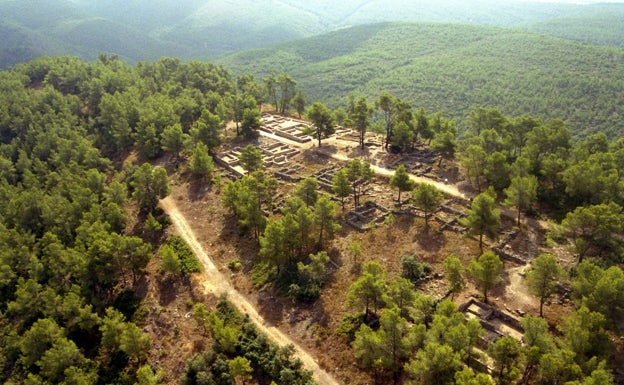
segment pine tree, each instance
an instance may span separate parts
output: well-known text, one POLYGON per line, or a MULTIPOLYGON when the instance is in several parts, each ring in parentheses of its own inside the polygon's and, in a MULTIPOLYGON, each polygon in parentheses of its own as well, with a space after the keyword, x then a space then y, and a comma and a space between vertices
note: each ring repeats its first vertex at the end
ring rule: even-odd
POLYGON ((343 211, 345 206, 345 198, 349 196, 352 192, 352 188, 348 177, 346 169, 341 169, 336 173, 332 179, 332 188, 334 193, 340 200, 343 211))
POLYGON ((485 235, 491 239, 497 238, 497 233, 500 223, 500 211, 496 207, 496 203, 494 195, 494 191, 491 189, 474 198, 470 209, 466 217, 461 219, 461 223, 468 228, 468 235, 479 235, 479 246, 481 251, 483 251, 483 236, 485 235))
POLYGON ((464 289, 465 285, 465 281, 463 277, 463 272, 464 270, 460 260, 455 255, 449 255, 444 261, 444 265, 445 275, 447 280, 449 284, 449 290, 451 293, 451 299, 453 299, 454 295, 460 292, 464 289))
POLYGON ((498 256, 491 251, 488 251, 480 256, 479 258, 471 261, 468 270, 471 275, 475 280, 478 286, 483 290, 484 302, 488 302, 487 292, 500 282, 503 263, 498 256))
POLYGON ((517 225, 520 226, 520 213, 529 209, 532 204, 534 203, 537 198, 537 190, 538 182, 536 177, 532 175, 521 177, 520 176, 512 178, 510 186, 504 190, 507 198, 504 203, 509 206, 515 206, 517 209, 517 225))
POLYGON ((190 163, 190 169, 194 174, 199 176, 203 178, 210 178, 214 171, 214 164, 212 158, 209 153, 208 148, 204 143, 200 142, 196 144, 193 152, 190 163))
POLYGON ((412 200, 416 206, 424 211, 425 215, 425 221, 426 227, 428 227, 429 219, 432 213, 436 211, 439 208, 443 198, 443 194, 433 185, 426 183, 419 183, 413 191, 412 200))
POLYGON ((394 173, 390 179, 390 185, 398 189, 398 198, 397 200, 399 207, 402 205, 401 196, 401 192, 408 191, 412 190, 414 184, 406 170, 405 166, 401 164, 396 169, 394 173))
POLYGON ((327 239, 333 239, 335 232, 341 227, 337 222, 337 207, 336 203, 331 201, 327 196, 323 195, 317 201, 314 210, 314 222, 319 235, 318 238, 318 244, 322 249, 324 246, 324 241, 327 239))
POLYGON ((557 280, 563 275, 563 271, 557 262, 554 256, 546 254, 540 254, 531 264, 531 268, 527 273, 526 277, 528 287, 531 293, 540 299, 540 317, 543 317, 543 306, 545 301, 553 294, 557 291, 557 280))

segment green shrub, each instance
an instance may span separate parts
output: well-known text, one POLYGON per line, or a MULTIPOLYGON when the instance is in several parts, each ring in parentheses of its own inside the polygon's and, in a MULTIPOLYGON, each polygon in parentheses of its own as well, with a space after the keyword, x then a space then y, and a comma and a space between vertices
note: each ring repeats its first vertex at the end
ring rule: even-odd
POLYGON ((189 274, 201 271, 201 264, 190 247, 188 245, 182 238, 176 235, 172 235, 167 239, 167 244, 171 246, 175 251, 181 263, 181 270, 184 275, 189 275, 189 274))
POLYGON ((427 276, 432 271, 431 266, 427 263, 419 262, 416 255, 410 255, 401 257, 401 276, 414 282, 427 276))
POLYGON ((213 338, 219 339, 228 335, 220 333, 233 328, 241 335, 235 340, 235 348, 231 351, 219 352, 215 349, 197 354, 187 362, 183 375, 180 381, 182 385, 217 384, 233 385, 233 380, 230 374, 228 363, 237 357, 244 357, 252 366, 255 380, 262 379, 261 383, 265 384, 274 381, 282 384, 303 385, 312 384, 311 372, 304 370, 301 361, 294 356, 295 351, 292 345, 280 347, 270 342, 267 336, 258 331, 247 315, 243 316, 228 302, 226 297, 222 296, 217 305, 217 310, 212 317, 212 327, 213 338))
POLYGON ((293 283, 290 286, 288 290, 288 294, 300 302, 305 302, 310 303, 314 301, 319 297, 321 288, 318 284, 314 283, 310 283, 306 285, 301 285, 293 283))
POLYGON ((140 301, 132 289, 125 289, 114 299, 113 307, 121 312, 128 319, 132 319, 132 318, 140 305, 140 301))
POLYGON ((233 260, 233 261, 228 262, 227 267, 232 271, 238 271, 242 269, 242 264, 241 262, 237 260, 233 260))
POLYGON ((342 321, 339 328, 337 329, 336 333, 344 337, 349 341, 353 341, 355 338, 355 333, 365 321, 365 315, 362 313, 358 314, 350 314, 345 316, 342 321))
POLYGON ((260 288, 267 284, 271 279, 276 268, 268 261, 260 261, 262 262, 255 263, 251 271, 252 282, 254 287, 260 288))

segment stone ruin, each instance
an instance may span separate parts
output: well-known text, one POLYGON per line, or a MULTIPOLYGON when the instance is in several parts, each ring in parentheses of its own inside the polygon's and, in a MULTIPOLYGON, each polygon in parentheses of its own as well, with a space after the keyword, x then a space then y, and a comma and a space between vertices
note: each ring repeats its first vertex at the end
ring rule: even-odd
MULTIPOLYGON (((459 306, 459 310, 463 313, 466 319, 477 319, 486 332, 477 344, 477 348, 485 352, 489 344, 504 336, 510 336, 521 342, 523 341, 524 331, 520 324, 520 320, 511 314, 494 306, 486 304, 471 297, 469 301, 459 306)), ((490 371, 493 369, 486 364, 473 358, 473 363, 483 371, 490 371)))
POLYGON ((279 169, 274 172, 274 176, 278 178, 287 182, 291 182, 295 183, 301 181, 304 177, 298 174, 306 167, 301 164, 293 162, 287 166, 279 169))
MULTIPOLYGON (((389 213, 400 215, 404 214, 416 217, 424 218, 424 212, 409 203, 404 204, 401 209, 390 209, 371 201, 367 201, 365 204, 347 213, 344 219, 348 224, 361 231, 369 229, 371 223, 381 223, 389 213), (379 211, 373 215, 371 210, 376 209, 379 211)), ((464 204, 456 198, 452 198, 443 203, 437 211, 432 215, 432 219, 441 224, 439 231, 450 231, 461 234, 465 233, 467 229, 459 223, 459 219, 466 215, 463 209, 464 204)), ((332 180, 335 175, 342 167, 330 162, 328 166, 321 169, 310 176, 316 178, 322 190, 332 193, 332 180)), ((361 196, 368 195, 374 199, 377 195, 371 192, 378 191, 373 184, 364 187, 361 196)), ((292 172, 285 173, 281 172, 277 175, 282 179, 295 182, 302 179, 292 177, 292 172)))
POLYGON ((453 198, 443 203, 434 215, 436 221, 440 223, 439 232, 447 231, 451 231, 455 233, 462 234, 466 232, 467 228, 460 223, 459 219, 466 216, 465 212, 456 207, 457 202, 453 198))
POLYGON ((515 229, 505 234, 505 237, 496 245, 492 247, 492 251, 502 259, 521 265, 526 265, 527 261, 525 257, 515 252, 509 244, 520 234, 520 230, 515 229))
POLYGON ((346 129, 338 125, 335 129, 335 135, 336 135, 338 139, 346 141, 352 141, 358 143, 359 143, 359 133, 354 130, 348 129, 346 129))
POLYGON ((372 201, 366 201, 361 205, 350 211, 345 216, 345 222, 360 231, 365 231, 375 226, 373 225, 383 223, 386 217, 390 214, 390 210, 372 201))
MULTIPOLYGON (((440 180, 439 176, 432 174, 433 167, 436 155, 434 151, 422 144, 420 144, 413 153, 399 155, 397 159, 391 160, 386 164, 386 168, 395 169, 400 165, 403 164, 409 173, 422 177, 427 177, 434 180, 440 180)), ((396 156, 391 157, 395 158, 396 156)))
MULTIPOLYGON (((440 225, 438 232, 449 231, 460 234, 464 234, 468 229, 459 222, 460 218, 466 217, 466 213, 462 210, 463 206, 458 202, 457 198, 452 198, 444 202, 435 212, 431 214, 431 219, 439 223, 440 225)), ((425 213, 420 209, 416 207, 407 200, 406 203, 403 204, 400 209, 396 209, 392 210, 393 213, 399 215, 407 215, 420 218, 425 218, 425 213)))
POLYGON ((242 177, 245 173, 243 169, 240 165, 240 161, 239 156, 242 150, 240 147, 236 147, 236 148, 228 150, 222 153, 216 154, 214 158, 216 163, 223 167, 228 172, 234 175, 236 179, 242 177))
POLYGON ((300 150, 279 142, 270 140, 270 143, 263 142, 259 147, 264 155, 264 160, 265 166, 270 167, 283 167, 289 165, 289 159, 295 155, 299 154, 300 150))
POLYGON ((342 167, 333 163, 334 162, 328 162, 328 166, 321 169, 317 171, 310 176, 317 179, 319 186, 324 190, 331 193, 333 192, 332 184, 332 180, 335 175, 342 167))
POLYGON ((511 314, 494 306, 482 302, 472 297, 469 301, 459 306, 459 310, 465 315, 466 319, 477 319, 482 325, 486 332, 483 339, 487 344, 491 343, 504 336, 510 336, 520 341, 522 341, 524 331, 520 324, 520 320, 511 314))
POLYGON ((265 112, 262 116, 263 123, 260 129, 268 133, 283 137, 290 140, 300 143, 305 143, 311 141, 312 137, 305 132, 310 128, 309 124, 304 121, 291 118, 287 118, 280 116, 276 116, 266 113, 265 112))
MULTIPOLYGON (((257 147, 262 151, 265 167, 277 167, 286 168, 290 163, 290 159, 294 156, 300 153, 300 150, 283 143, 267 138, 260 138, 257 147)), ((240 163, 239 156, 243 150, 240 146, 218 154, 215 157, 215 161, 238 178, 242 177, 245 173, 240 163)))

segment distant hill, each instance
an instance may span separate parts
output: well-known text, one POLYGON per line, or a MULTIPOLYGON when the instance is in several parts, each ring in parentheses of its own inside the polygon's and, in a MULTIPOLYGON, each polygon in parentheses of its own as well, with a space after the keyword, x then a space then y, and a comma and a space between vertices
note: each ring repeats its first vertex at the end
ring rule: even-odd
POLYGON ((298 80, 310 101, 321 100, 333 106, 344 105, 349 93, 364 95, 372 102, 383 91, 388 91, 430 112, 441 111, 463 123, 471 109, 479 105, 496 107, 506 114, 514 116, 530 114, 546 119, 560 117, 580 136, 599 131, 612 135, 624 133, 622 114, 624 103, 624 49, 598 47, 523 31, 493 27, 422 23, 391 23, 359 26, 272 47, 247 51, 223 58, 220 62, 237 73, 250 72, 262 77, 269 71, 286 72, 298 80))
POLYGON ((479 105, 496 106, 508 115, 533 114, 544 118, 561 117, 580 135, 598 131, 613 133, 622 131, 623 86, 624 4, 597 4, 587 5, 514 1, 475 0, 468 5, 463 0, 413 1, 406 3, 401 0, 321 0, 310 2, 295 0, 149 0, 0 0, 0 69, 43 55, 68 54, 91 60, 101 53, 115 54, 129 62, 172 56, 186 59, 217 60, 238 72, 252 72, 261 75, 269 71, 286 72, 297 78, 311 99, 322 100, 335 106, 344 102, 346 95, 353 92, 376 98, 382 90, 390 91, 431 112, 441 110, 462 122, 472 108, 479 105), (426 20, 440 23, 411 23, 362 24, 394 20, 426 20), (249 47, 270 47, 245 51, 249 47), (441 22, 464 23, 452 25, 441 22))
POLYGON ((90 14, 84 6, 69 1, 57 0, 26 0, 14 1, 0 0, 0 55, 0 69, 39 56, 64 54, 75 55, 87 59, 92 59, 102 52, 115 54, 128 61, 155 59, 166 53, 173 56, 185 53, 173 43, 162 42, 135 28, 90 14))
MULTIPOLYGON (((27 61, 44 55, 57 54, 61 54, 63 50, 58 43, 37 34, 20 26, 8 23, 0 22, 0 36, 3 36, 0 40, 0 68, 5 68, 17 63, 27 61)), ((70 46, 65 48, 69 50, 70 46)))
MULTIPOLYGON (((601 5, 586 5, 516 1, 475 0, 468 3, 461 0, 417 0, 406 2, 399 0, 345 0, 338 2, 331 0, 306 1, 296 0, 119 0, 0 0, 0 55, 3 67, 41 55, 58 53, 77 55, 85 59, 93 59, 101 52, 116 54, 130 62, 153 59, 163 56, 175 56, 184 59, 210 60, 223 55, 239 51, 317 35, 340 29, 363 24, 393 21, 427 21, 510 27, 523 25, 540 32, 565 37, 570 33, 566 18, 597 17, 595 8, 608 15, 613 4, 601 5)), ((585 41, 611 44, 607 36, 620 37, 622 23, 598 23, 591 30, 573 29, 573 38, 587 35, 585 41)))
POLYGON ((567 39, 579 41, 597 45, 611 46, 624 48, 624 4, 596 4, 572 15, 551 19, 537 23, 532 23, 526 27, 528 30, 567 39))
POLYGON ((93 58, 102 52, 113 53, 126 60, 132 62, 139 60, 154 60, 164 55, 177 57, 186 56, 187 51, 183 46, 153 38, 137 29, 105 19, 97 17, 93 17, 68 21, 50 29, 51 34, 65 43, 70 45, 79 52, 79 56, 93 58))

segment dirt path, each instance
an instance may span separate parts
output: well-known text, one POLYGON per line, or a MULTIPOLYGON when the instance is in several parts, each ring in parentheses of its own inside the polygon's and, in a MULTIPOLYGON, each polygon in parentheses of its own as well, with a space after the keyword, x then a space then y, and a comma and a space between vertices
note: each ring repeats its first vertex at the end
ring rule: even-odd
POLYGON ((523 278, 524 271, 526 270, 526 266, 520 266, 518 267, 514 267, 507 270, 507 274, 509 275, 509 283, 505 288, 505 296, 513 300, 514 304, 525 311, 534 310, 535 304, 535 297, 530 294, 523 278))
POLYGON ((295 348, 296 355, 303 363, 306 368, 312 371, 314 380, 320 385, 335 385, 339 384, 331 375, 322 369, 306 351, 275 327, 267 325, 254 306, 232 286, 228 279, 218 270, 211 259, 198 241, 192 229, 186 219, 178 209, 174 199, 168 197, 160 201, 160 205, 169 216, 179 235, 187 242, 201 262, 204 268, 202 281, 206 292, 213 293, 218 296, 226 292, 229 301, 241 312, 248 314, 259 330, 280 345, 292 344, 295 348))
MULTIPOLYGON (((428 178, 421 177, 411 174, 409 174, 410 179, 417 183, 427 183, 435 186, 439 190, 447 194, 464 199, 467 197, 454 186, 445 184, 428 178)), ((386 168, 374 165, 371 164, 371 168, 376 174, 388 177, 392 176, 396 170, 391 170, 386 168)), ((340 153, 328 153, 326 154, 334 159, 347 161, 352 159, 340 153)))
MULTIPOLYGON (((428 183, 434 185, 439 190, 449 195, 465 199, 467 198, 463 193, 458 190, 456 186, 443 183, 430 179, 410 174, 410 178, 415 182, 420 183, 428 183)), ((261 130, 259 135, 303 149, 309 149, 315 146, 316 142, 314 141, 303 143, 295 142, 274 134, 271 134, 261 130)), ((317 151, 336 160, 347 161, 353 159, 340 152, 325 152, 319 148, 317 151)), ((395 171, 372 164, 371 167, 376 174, 388 177, 392 175, 395 171)), ((328 138, 324 140, 325 144, 334 144, 336 148, 344 147, 344 143, 341 147, 337 138, 328 138)))

